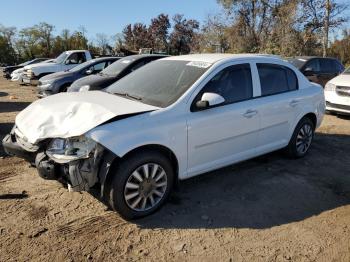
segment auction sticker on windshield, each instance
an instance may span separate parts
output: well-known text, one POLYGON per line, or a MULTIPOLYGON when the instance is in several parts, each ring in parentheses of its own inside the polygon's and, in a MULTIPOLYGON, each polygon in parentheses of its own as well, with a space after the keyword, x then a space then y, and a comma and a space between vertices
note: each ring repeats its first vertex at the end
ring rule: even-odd
POLYGON ((211 63, 198 61, 193 61, 186 64, 188 66, 192 66, 200 68, 207 68, 211 66, 211 63))

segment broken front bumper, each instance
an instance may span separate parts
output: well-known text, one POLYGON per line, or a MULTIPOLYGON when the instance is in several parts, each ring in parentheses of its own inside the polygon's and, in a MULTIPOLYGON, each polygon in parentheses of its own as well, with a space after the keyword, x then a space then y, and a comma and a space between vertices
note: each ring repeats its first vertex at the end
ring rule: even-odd
POLYGON ((31 152, 23 148, 18 141, 14 130, 12 130, 10 134, 6 135, 2 142, 5 152, 9 155, 25 159, 37 168, 39 176, 48 180, 58 180, 67 184, 70 191, 87 191, 97 183, 100 182, 98 178, 98 174, 104 150, 102 146, 96 144, 95 148, 91 153, 88 158, 73 160, 66 163, 60 163, 56 160, 48 155, 45 148, 47 147, 48 143, 44 143, 41 147, 34 145, 36 151, 31 152))
POLYGON ((36 152, 30 152, 25 150, 17 143, 15 135, 11 133, 11 134, 6 135, 2 142, 3 147, 5 151, 8 155, 15 156, 22 158, 33 164, 35 163, 36 152))

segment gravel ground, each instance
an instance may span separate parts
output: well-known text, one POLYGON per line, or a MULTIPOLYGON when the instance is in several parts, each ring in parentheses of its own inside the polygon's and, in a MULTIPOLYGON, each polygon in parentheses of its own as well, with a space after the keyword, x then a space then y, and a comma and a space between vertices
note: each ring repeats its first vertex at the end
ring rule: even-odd
MULTIPOLYGON (((137 261, 141 260, 156 261, 350 261, 350 118, 327 115, 317 133, 314 143, 307 158, 296 160, 287 159, 282 152, 277 152, 184 181, 165 206, 154 215, 131 223, 125 221, 88 193, 69 193, 59 182, 42 180, 27 163, 15 157, 6 157, 0 145, 0 261, 137 261)), ((21 87, 17 84, 0 78, 0 138, 10 131, 17 113, 36 98, 33 87, 21 87)))

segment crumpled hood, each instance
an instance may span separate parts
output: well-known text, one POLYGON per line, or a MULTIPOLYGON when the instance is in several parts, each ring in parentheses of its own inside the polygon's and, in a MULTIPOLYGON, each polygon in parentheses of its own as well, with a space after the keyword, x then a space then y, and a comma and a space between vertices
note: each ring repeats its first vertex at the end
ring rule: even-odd
POLYGON ((28 142, 34 144, 42 140, 49 138, 65 138, 82 135, 93 128, 117 116, 139 113, 155 110, 159 108, 136 101, 131 100, 104 92, 98 91, 88 91, 90 92, 66 93, 62 93, 39 100, 34 102, 18 114, 16 118, 16 125, 20 132, 24 135, 28 142))

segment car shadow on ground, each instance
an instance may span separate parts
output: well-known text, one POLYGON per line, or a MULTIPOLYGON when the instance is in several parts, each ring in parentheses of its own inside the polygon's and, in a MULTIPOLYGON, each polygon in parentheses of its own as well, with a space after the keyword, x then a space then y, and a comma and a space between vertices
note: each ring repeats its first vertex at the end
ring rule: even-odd
POLYGON ((182 182, 178 191, 173 194, 169 202, 161 210, 150 216, 134 222, 141 228, 185 228, 189 229, 208 228, 244 228, 263 229, 299 221, 342 206, 350 204, 350 156, 348 152, 350 145, 350 136, 342 135, 328 135, 318 134, 308 156, 302 159, 290 159, 281 151, 276 152, 234 165, 191 179, 182 182))
POLYGON ((26 107, 32 103, 29 102, 0 102, 0 113, 18 112, 22 110, 26 107))

